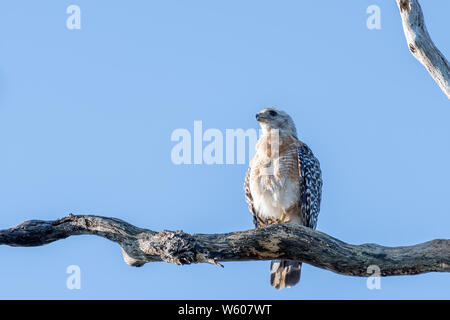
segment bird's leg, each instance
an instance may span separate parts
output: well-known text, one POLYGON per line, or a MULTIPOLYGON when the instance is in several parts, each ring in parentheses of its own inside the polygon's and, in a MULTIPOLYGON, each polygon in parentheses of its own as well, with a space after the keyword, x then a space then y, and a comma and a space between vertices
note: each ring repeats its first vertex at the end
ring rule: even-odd
POLYGON ((289 222, 290 220, 290 219, 283 211, 283 213, 280 218, 267 218, 266 221, 268 225, 270 225, 276 223, 276 224, 281 223, 289 222))
POLYGON ((282 215, 279 220, 280 220, 281 223, 289 222, 290 220, 290 218, 285 214, 287 213, 283 212, 282 215))

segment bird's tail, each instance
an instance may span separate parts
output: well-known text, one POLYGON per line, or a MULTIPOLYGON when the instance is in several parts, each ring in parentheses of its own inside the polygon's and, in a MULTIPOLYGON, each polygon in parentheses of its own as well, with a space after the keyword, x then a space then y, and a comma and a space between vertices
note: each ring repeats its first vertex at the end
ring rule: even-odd
POLYGON ((277 289, 288 288, 293 286, 299 282, 301 273, 301 268, 302 264, 298 261, 286 260, 272 260, 271 263, 271 272, 270 279, 271 285, 277 289))

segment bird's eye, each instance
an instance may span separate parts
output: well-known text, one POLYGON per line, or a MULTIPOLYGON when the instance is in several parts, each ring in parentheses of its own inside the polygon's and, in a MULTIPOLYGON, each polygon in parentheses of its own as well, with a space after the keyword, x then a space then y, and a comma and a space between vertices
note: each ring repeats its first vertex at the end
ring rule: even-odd
POLYGON ((273 117, 277 116, 277 112, 272 110, 270 112, 269 110, 269 115, 273 117))

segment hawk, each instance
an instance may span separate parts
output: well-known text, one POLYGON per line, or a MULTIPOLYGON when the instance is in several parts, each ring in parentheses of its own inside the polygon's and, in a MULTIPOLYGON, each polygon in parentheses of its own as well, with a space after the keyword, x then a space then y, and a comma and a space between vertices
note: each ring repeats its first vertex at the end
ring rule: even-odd
MULTIPOLYGON (((244 186, 245 194, 249 209, 253 216, 253 221, 256 229, 275 223, 291 223, 298 224, 315 229, 320 208, 322 187, 321 171, 319 162, 307 145, 298 139, 295 125, 289 114, 271 107, 262 110, 256 114, 256 119, 260 124, 262 130, 261 135, 256 145, 256 153, 250 164, 246 174, 244 186)), ((271 285, 278 289, 294 286, 300 280, 301 262, 288 260, 273 260, 271 264, 271 274, 270 279, 271 285)))

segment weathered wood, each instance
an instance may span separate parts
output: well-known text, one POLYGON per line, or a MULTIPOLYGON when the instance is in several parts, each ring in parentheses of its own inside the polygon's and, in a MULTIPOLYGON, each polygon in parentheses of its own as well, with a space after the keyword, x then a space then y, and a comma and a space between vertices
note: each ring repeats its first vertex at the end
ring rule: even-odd
POLYGON ((141 266, 147 262, 164 261, 180 265, 195 263, 209 263, 220 265, 219 262, 282 259, 299 260, 320 268, 344 275, 359 276, 368 276, 367 271, 368 266, 375 265, 381 269, 381 276, 408 275, 430 272, 450 272, 450 240, 435 240, 411 246, 389 247, 373 244, 351 245, 318 231, 298 225, 288 224, 273 225, 260 229, 220 234, 188 234, 181 231, 164 231, 160 232, 139 228, 119 219, 88 215, 71 215, 55 221, 30 220, 12 228, 0 231, 0 244, 12 246, 41 246, 74 235, 90 234, 100 236, 115 242, 121 246, 125 262, 133 266, 141 266))
POLYGON ((448 62, 444 55, 440 52, 431 39, 426 27, 422 10, 418 0, 396 0, 402 20, 403 28, 409 50, 416 59, 424 65, 430 74, 446 95, 450 100, 450 67, 448 62))

